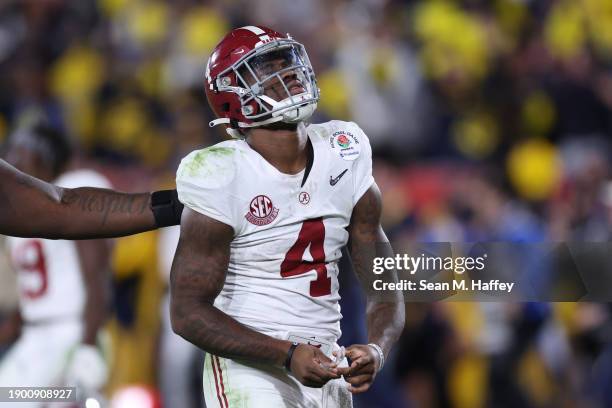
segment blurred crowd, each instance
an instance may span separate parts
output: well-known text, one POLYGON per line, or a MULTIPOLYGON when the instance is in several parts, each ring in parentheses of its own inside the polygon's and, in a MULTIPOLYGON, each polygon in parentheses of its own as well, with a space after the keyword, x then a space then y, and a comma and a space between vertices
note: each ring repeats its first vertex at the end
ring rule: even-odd
MULTIPOLYGON (((172 186, 177 163, 190 151, 226 139, 224 131, 207 127, 213 117, 203 94, 203 71, 210 51, 230 28, 257 24, 270 26, 304 43, 317 75, 322 97, 313 122, 337 119, 357 121, 373 144, 375 177, 384 195, 383 223, 391 241, 446 242, 475 241, 610 241, 612 219, 612 0, 264 0, 77 0, 7 0, 0 2, 0 142, 17 129, 41 118, 70 135, 79 148, 78 165, 96 169, 107 176, 117 190, 136 191, 172 186)), ((357 407, 612 406, 612 308, 603 304, 555 304, 439 303, 406 305, 407 327, 396 354, 371 392, 355 400, 357 407)), ((201 353, 172 338, 167 327, 166 280, 176 241, 176 231, 170 230, 117 240, 113 254, 114 302, 109 325, 112 373, 107 389, 109 395, 128 385, 141 384, 159 393, 168 406, 177 407, 186 402, 169 402, 178 377, 197 400, 201 353)), ((343 288, 344 342, 364 341, 363 308, 355 280, 346 274, 343 288)), ((2 303, 9 303, 10 285, 3 283, 2 303)))

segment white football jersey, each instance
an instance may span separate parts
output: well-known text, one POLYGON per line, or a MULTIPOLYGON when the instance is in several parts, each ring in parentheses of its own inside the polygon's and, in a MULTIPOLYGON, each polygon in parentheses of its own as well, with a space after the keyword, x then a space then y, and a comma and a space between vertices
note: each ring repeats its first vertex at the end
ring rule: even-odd
MULTIPOLYGON (((7 243, 13 268, 16 272, 19 290, 20 311, 24 321, 31 322, 51 320, 59 318, 74 317, 80 318, 83 312, 86 298, 86 292, 82 276, 80 262, 76 246, 73 241, 7 237, 7 243)), ((65 173, 56 180, 55 184, 64 187, 73 188, 86 186, 104 188, 111 188, 109 181, 98 173, 90 170, 78 170, 65 173)))
POLYGON ((341 249, 348 242, 348 227, 354 205, 373 183, 371 149, 368 138, 356 124, 351 122, 333 121, 322 124, 312 124, 306 129, 314 150, 313 163, 305 184, 301 186, 304 174, 288 175, 279 171, 242 140, 226 141, 205 149, 192 152, 183 159, 177 173, 177 187, 179 198, 189 208, 232 227, 234 233, 226 282, 215 302, 216 307, 252 329, 277 337, 293 332, 336 339, 340 337, 340 314, 338 287, 338 262, 341 257, 341 249))

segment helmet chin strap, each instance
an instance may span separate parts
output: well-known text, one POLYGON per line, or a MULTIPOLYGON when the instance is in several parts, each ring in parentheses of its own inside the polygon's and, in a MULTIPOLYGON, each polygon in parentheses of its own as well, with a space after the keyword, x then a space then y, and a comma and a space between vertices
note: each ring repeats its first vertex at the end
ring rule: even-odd
MULTIPOLYGON (((316 108, 316 102, 309 103, 305 106, 288 107, 288 110, 282 110, 282 106, 291 102, 291 97, 279 102, 265 95, 257 96, 276 109, 281 109, 273 114, 273 116, 265 120, 251 123, 238 122, 239 128, 251 128, 258 127, 282 121, 288 123, 296 123, 301 122, 309 118, 313 113, 316 108)), ((209 122, 209 127, 214 127, 221 124, 230 124, 231 122, 229 118, 219 118, 209 122)), ((226 131, 233 138, 241 139, 245 137, 236 129, 227 126, 226 131)))
MULTIPOLYGON (((269 119, 262 121, 251 123, 238 122, 238 126, 241 128, 248 128, 257 127, 281 121, 283 119, 282 115, 277 117, 269 118, 269 119)), ((209 122, 209 127, 214 127, 218 125, 225 124, 231 124, 230 118, 219 118, 209 122)))
MULTIPOLYGON (((307 92, 287 98, 279 102, 264 94, 257 96, 262 100, 272 106, 275 111, 272 115, 275 117, 280 117, 282 121, 289 123, 295 123, 300 122, 308 118, 314 110, 313 108, 311 112, 308 111, 307 106, 302 107, 298 106, 294 107, 290 107, 293 103, 294 98, 298 98, 310 94, 307 92), (282 109, 287 106, 287 109, 282 109)), ((308 105, 311 106, 315 104, 311 103, 308 105)))
MULTIPOLYGON (((251 123, 238 122, 239 128, 250 128, 259 127, 265 125, 282 121, 283 117, 278 115, 277 117, 273 117, 266 120, 257 122, 251 123)), ((238 130, 227 126, 226 130, 227 134, 234 138, 239 139, 243 139, 244 137, 238 130)), ((219 118, 209 122, 209 127, 214 127, 221 124, 229 124, 231 123, 229 118, 219 118)))
POLYGON ((219 118, 209 122, 209 127, 211 127, 211 128, 221 124, 228 124, 230 123, 230 119, 228 118, 219 118))

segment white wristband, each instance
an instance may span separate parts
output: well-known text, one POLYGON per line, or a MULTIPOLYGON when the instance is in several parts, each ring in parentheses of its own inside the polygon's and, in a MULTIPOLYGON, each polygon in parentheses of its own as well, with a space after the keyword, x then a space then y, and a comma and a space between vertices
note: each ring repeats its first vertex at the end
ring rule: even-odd
POLYGON ((367 345, 371 347, 378 353, 379 357, 379 366, 377 371, 383 370, 382 369, 384 365, 385 359, 385 357, 383 351, 381 347, 374 343, 370 343, 367 345))

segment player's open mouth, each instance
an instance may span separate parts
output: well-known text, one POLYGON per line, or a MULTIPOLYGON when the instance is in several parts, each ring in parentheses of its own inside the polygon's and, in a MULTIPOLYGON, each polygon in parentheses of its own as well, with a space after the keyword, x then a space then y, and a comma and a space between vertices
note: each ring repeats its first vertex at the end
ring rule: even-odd
POLYGON ((297 95, 302 93, 306 91, 302 84, 298 81, 294 81, 286 85, 291 96, 292 95, 297 95))

